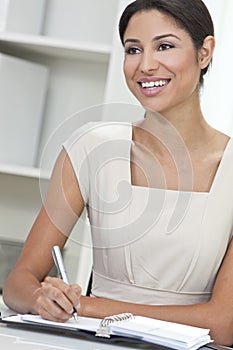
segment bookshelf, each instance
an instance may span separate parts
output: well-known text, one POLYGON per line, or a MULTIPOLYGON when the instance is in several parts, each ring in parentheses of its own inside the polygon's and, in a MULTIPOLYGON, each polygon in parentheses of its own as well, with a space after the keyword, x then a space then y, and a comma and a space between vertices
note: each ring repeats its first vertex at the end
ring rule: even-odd
POLYGON ((88 43, 79 41, 72 40, 68 40, 57 38, 52 38, 40 35, 40 36, 26 34, 12 33, 0 33, 0 38, 1 52, 11 55, 25 57, 29 56, 34 54, 42 56, 47 56, 55 58, 76 59, 81 60, 85 60, 95 62, 101 62, 108 63, 111 51, 111 45, 104 44, 100 44, 93 42, 88 43))
MULTIPOLYGON (((48 2, 41 0, 40 9, 41 20, 40 31, 34 32, 25 31, 20 27, 17 32, 17 25, 12 25, 14 30, 0 30, 0 56, 9 57, 44 66, 48 71, 48 79, 38 136, 39 141, 36 148, 33 162, 29 161, 24 164, 19 164, 0 160, 0 238, 20 241, 25 239, 42 204, 40 189, 40 180, 48 184, 53 163, 60 150, 57 143, 52 151, 48 162, 41 167, 41 158, 45 148, 55 131, 73 115, 91 107, 118 100, 106 91, 112 88, 116 77, 115 54, 118 60, 122 53, 118 43, 117 28, 118 18, 122 8, 131 1, 123 0, 97 0, 93 2, 84 2, 80 0, 52 0, 48 2)), ((83 249, 82 238, 85 234, 88 238, 90 234, 84 218, 77 224, 68 242, 65 257, 71 281, 78 281, 85 291, 89 276, 88 272, 92 264, 90 248, 83 249), (77 261, 77 270, 73 269, 74 261, 77 261)), ((22 127, 26 132, 30 132, 22 119, 22 127)), ((14 96, 10 96, 9 103, 14 103, 14 96)), ((24 139, 19 140, 23 148, 24 139)), ((120 92, 119 84, 115 90, 120 92)), ((9 118, 6 112, 3 118, 9 118)), ((25 5, 28 0, 23 0, 25 5)), ((119 94, 119 99, 123 98, 119 94)))

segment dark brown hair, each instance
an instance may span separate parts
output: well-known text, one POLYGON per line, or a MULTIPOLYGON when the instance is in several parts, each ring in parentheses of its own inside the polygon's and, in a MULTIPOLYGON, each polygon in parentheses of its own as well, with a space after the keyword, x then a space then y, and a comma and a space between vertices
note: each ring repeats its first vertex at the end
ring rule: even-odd
MULTIPOLYGON (((196 50, 199 50, 202 46, 205 38, 209 35, 214 36, 214 25, 210 14, 206 6, 202 0, 136 0, 127 6, 122 14, 119 24, 119 32, 122 44, 123 42, 124 35, 130 19, 135 13, 144 11, 157 10, 173 18, 178 26, 186 31, 190 36, 196 50)), ((202 69, 200 77, 200 85, 203 85, 203 77, 209 69, 209 64, 206 68, 202 69)))

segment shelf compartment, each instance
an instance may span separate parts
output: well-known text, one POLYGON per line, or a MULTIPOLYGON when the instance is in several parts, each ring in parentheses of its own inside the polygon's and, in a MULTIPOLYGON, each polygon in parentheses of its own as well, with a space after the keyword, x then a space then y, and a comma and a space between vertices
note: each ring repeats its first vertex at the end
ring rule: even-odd
POLYGON ((0 38, 1 52, 7 54, 17 56, 24 54, 37 54, 46 56, 55 57, 75 59, 81 59, 90 61, 101 62, 108 62, 110 55, 111 50, 111 46, 99 44, 88 42, 81 42, 65 40, 53 38, 46 36, 39 36, 19 34, 9 33, 1 33, 0 38))
POLYGON ((25 177, 38 179, 49 180, 50 176, 51 175, 49 171, 46 171, 39 168, 22 166, 8 165, 9 164, 0 163, 0 177, 1 175, 2 174, 7 175, 11 175, 25 177))

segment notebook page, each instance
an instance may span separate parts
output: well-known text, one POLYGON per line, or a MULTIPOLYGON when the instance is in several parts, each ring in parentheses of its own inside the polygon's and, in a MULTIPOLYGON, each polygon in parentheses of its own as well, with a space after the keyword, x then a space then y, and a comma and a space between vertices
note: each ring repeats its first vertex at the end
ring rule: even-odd
POLYGON ((137 316, 132 320, 111 325, 111 329, 114 334, 123 335, 142 336, 144 340, 150 341, 159 342, 163 341, 164 345, 174 344, 180 348, 190 348, 193 346, 195 347, 200 342, 205 344, 211 341, 211 340, 208 334, 210 330, 196 327, 157 320, 139 316, 137 316))
MULTIPOLYGON (((170 347, 171 348, 182 350, 195 350, 204 345, 210 342, 210 338, 208 334, 208 330, 194 327, 186 326, 168 322, 156 320, 144 317, 137 316, 133 319, 131 319, 113 323, 110 324, 111 333, 120 336, 125 336, 139 339, 156 344, 170 347), (169 331, 169 327, 173 327, 173 329, 169 331), (186 332, 182 332, 184 328, 186 332)), ((104 320, 84 317, 79 317, 78 322, 76 320, 72 319, 64 323, 55 322, 42 319, 41 317, 36 315, 27 314, 25 315, 20 315, 5 317, 5 320, 13 322, 39 324, 51 327, 56 327, 60 329, 84 330, 91 331, 95 333, 99 326, 101 321, 104 320)))
POLYGON ((150 342, 154 344, 160 345, 178 350, 196 350, 205 345, 209 344, 211 341, 209 336, 205 336, 197 340, 196 343, 190 344, 189 345, 185 343, 177 342, 175 340, 171 340, 163 338, 159 338, 157 339, 153 337, 147 336, 142 338, 140 338, 144 341, 150 342))
POLYGON ((102 319, 83 317, 79 317, 77 321, 72 318, 65 322, 61 323, 62 322, 57 322, 46 320, 37 315, 26 314, 24 315, 20 315, 20 318, 22 322, 27 322, 41 324, 51 326, 55 326, 60 328, 69 329, 86 330, 95 332, 101 320, 102 319))

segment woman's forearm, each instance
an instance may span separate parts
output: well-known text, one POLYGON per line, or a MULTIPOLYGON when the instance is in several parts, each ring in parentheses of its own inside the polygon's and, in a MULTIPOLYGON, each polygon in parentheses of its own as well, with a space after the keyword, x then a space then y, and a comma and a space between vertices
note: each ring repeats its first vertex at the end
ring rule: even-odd
POLYGON ((17 271, 17 273, 12 272, 8 278, 5 285, 3 289, 3 299, 5 304, 11 309, 19 313, 30 313, 37 314, 36 305, 37 292, 41 286, 40 282, 30 273, 27 271, 17 271))

